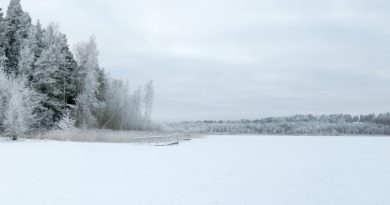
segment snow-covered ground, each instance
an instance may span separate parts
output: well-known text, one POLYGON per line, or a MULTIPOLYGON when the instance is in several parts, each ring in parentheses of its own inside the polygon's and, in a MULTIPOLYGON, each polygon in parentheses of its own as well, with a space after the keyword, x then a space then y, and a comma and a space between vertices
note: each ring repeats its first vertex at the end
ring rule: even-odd
POLYGON ((218 204, 229 205, 287 205, 390 205, 390 138, 380 137, 305 137, 283 136, 209 136, 203 139, 198 139, 175 146, 162 147, 128 144, 115 144, 29 141, 20 142, 0 141, 0 205, 19 205, 23 204, 36 205, 105 205, 109 204, 122 205, 204 205, 218 204))

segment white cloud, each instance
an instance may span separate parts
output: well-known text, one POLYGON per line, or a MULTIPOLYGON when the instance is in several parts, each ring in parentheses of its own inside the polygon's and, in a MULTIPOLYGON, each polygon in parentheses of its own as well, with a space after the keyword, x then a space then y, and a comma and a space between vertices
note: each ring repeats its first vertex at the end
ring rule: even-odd
MULTIPOLYGON (((390 98, 389 82, 390 74, 388 54, 390 50, 390 28, 387 24, 390 17, 390 2, 385 0, 335 0, 323 1, 301 0, 164 0, 110 0, 36 0, 32 1, 22 0, 24 7, 35 19, 39 18, 46 24, 51 21, 58 22, 63 32, 67 34, 72 44, 85 39, 92 33, 96 35, 101 53, 101 63, 114 77, 127 78, 133 86, 153 78, 157 85, 156 118, 169 120, 214 118, 252 118, 264 116, 294 113, 365 112, 374 112, 387 111, 390 98)), ((5 8, 9 0, 0 0, 0 4, 5 8)))

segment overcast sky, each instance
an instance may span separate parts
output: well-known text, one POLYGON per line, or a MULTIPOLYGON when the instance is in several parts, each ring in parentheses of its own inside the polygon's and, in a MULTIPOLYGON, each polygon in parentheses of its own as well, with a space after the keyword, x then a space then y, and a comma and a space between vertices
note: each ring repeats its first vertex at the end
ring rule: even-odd
MULTIPOLYGON (((67 35, 71 45, 79 41, 86 40, 92 33, 96 36, 100 52, 100 63, 114 77, 128 80, 133 88, 150 79, 155 81, 156 93, 154 119, 168 121, 210 119, 235 119, 310 113, 318 114, 329 113, 365 113, 390 111, 390 1, 384 0, 187 0, 22 0, 23 8, 28 11, 35 21, 39 18, 44 25, 53 21, 59 23, 61 31, 67 35)), ((6 8, 9 0, 0 0, 1 7, 6 8)))

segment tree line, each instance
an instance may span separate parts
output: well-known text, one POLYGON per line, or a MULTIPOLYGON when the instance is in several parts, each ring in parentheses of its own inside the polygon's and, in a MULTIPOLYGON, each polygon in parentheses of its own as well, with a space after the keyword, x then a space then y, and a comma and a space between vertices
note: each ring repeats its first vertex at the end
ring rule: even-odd
POLYGON ((99 64, 99 54, 95 38, 91 36, 87 41, 76 44, 73 53, 68 44, 66 35, 60 32, 58 25, 53 23, 44 28, 38 20, 34 25, 29 14, 23 10, 20 0, 11 0, 5 16, 0 8, 0 134, 8 135, 15 139, 19 136, 29 132, 56 129, 70 129, 74 127, 87 129, 98 128, 121 130, 139 130, 152 128, 151 116, 153 103, 154 90, 152 81, 130 93, 129 84, 125 81, 111 78, 99 64))
POLYGON ((172 123, 171 127, 176 130, 190 132, 214 134, 260 134, 283 135, 390 135, 390 113, 385 113, 381 114, 354 115, 346 114, 318 115, 298 115, 283 117, 274 117, 252 120, 245 119, 237 121, 206 121, 190 121, 178 123, 172 123))

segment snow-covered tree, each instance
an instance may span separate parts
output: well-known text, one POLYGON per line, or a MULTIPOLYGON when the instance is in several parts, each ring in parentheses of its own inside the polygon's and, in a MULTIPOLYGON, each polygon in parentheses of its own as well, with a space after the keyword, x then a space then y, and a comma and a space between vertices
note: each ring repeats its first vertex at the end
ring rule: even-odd
POLYGON ((79 74, 78 65, 71 51, 70 50, 68 45, 66 36, 63 34, 59 37, 63 39, 60 42, 60 44, 61 52, 64 58, 64 62, 60 65, 60 69, 64 74, 62 82, 64 86, 63 87, 63 93, 65 100, 66 104, 73 105, 77 104, 76 103, 76 99, 79 93, 80 81, 79 74))
MULTIPOLYGON (((60 32, 56 24, 51 24, 44 30, 38 20, 36 25, 32 25, 30 15, 23 10, 19 0, 11 0, 4 19, 0 9, 0 70, 4 71, 7 80, 20 82, 29 91, 34 93, 34 103, 38 98, 39 104, 34 107, 33 114, 39 123, 35 123, 34 128, 50 129, 57 125, 67 112, 65 108, 74 107, 74 115, 77 127, 88 128, 101 127, 115 129, 145 129, 150 126, 153 101, 153 83, 149 82, 144 88, 137 89, 131 94, 128 84, 120 80, 109 79, 104 70, 99 67, 97 46, 93 36, 87 42, 78 44, 75 49, 75 58, 69 48, 66 36, 60 32), (23 84, 20 79, 24 80, 23 84)), ((10 118, 6 121, 6 115, 13 116, 20 111, 15 107, 9 107, 9 101, 19 102, 21 97, 28 94, 12 95, 4 91, 0 96, 0 132, 5 130, 5 122, 11 123, 10 118)), ((7 128, 13 127, 8 123, 7 128)), ((4 86, 1 90, 6 90, 4 86)))
POLYGON ((41 27, 39 20, 35 26, 31 26, 28 37, 22 41, 19 60, 18 65, 18 69, 20 73, 27 82, 26 83, 30 85, 30 84, 33 79, 33 75, 35 68, 35 63, 40 56, 45 46, 43 36, 44 38, 44 31, 41 27))
POLYGON ((324 115, 319 116, 309 115, 299 115, 284 117, 275 117, 253 120, 225 121, 202 121, 177 123, 173 124, 174 129, 178 130, 205 133, 223 133, 236 134, 240 133, 290 135, 355 135, 359 134, 364 135, 390 135, 390 113, 377 115, 373 114, 356 116, 342 114, 324 115))
POLYGON ((76 60, 79 66, 79 71, 82 85, 81 92, 76 99, 77 103, 77 123, 80 127, 85 128, 92 128, 97 126, 97 120, 94 114, 101 104, 97 98, 97 94, 99 93, 98 70, 99 72, 98 53, 97 46, 93 35, 88 42, 78 44, 75 49, 76 53, 76 60))
POLYGON ((76 122, 72 115, 71 110, 66 108, 60 120, 57 125, 59 129, 66 131, 72 130, 75 129, 75 124, 76 122))
POLYGON ((36 91, 47 96, 45 100, 41 102, 43 109, 39 111, 40 115, 47 116, 43 119, 42 126, 48 128, 52 127, 61 117, 63 111, 67 106, 69 104, 74 105, 77 94, 77 90, 78 82, 76 78, 77 74, 77 64, 69 50, 65 35, 61 34, 56 24, 50 24, 44 32, 42 38, 43 48, 39 51, 40 47, 36 36, 31 37, 31 39, 35 39, 35 47, 29 50, 30 60, 40 52, 39 57, 34 64, 34 68, 32 73, 31 84, 36 91))
POLYGON ((106 118, 107 114, 106 112, 107 110, 107 93, 109 86, 109 80, 106 73, 105 73, 104 69, 99 69, 97 73, 98 89, 98 91, 96 95, 97 99, 98 100, 100 105, 99 106, 95 111, 94 114, 96 116, 99 127, 103 126, 103 124, 105 124, 107 120, 106 118))
POLYGON ((45 94, 48 98, 40 103, 47 109, 47 113, 40 113, 40 115, 45 115, 46 117, 42 125, 47 128, 52 127, 55 123, 62 115, 62 111, 66 105, 63 93, 64 93, 64 77, 68 74, 61 70, 61 66, 65 60, 65 59, 61 51, 62 38, 61 38, 57 27, 52 24, 48 28, 45 32, 44 37, 45 47, 42 52, 40 56, 35 63, 35 68, 33 73, 32 80, 31 84, 36 91, 42 94, 45 94))
POLYGON ((32 77, 33 71, 33 66, 36 60, 34 51, 36 46, 35 37, 34 39, 35 31, 34 27, 30 27, 29 37, 25 39, 24 40, 21 45, 20 55, 19 57, 18 66, 18 70, 20 74, 24 76, 28 82, 32 77))
POLYGON ((10 97, 11 94, 9 90, 10 84, 10 82, 3 71, 1 69, 0 71, 0 133, 3 132, 4 132, 5 128, 4 124, 5 118, 5 114, 6 110, 10 97))
POLYGON ((145 129, 144 122, 142 115, 142 109, 141 111, 142 104, 141 106, 142 102, 141 88, 137 88, 130 97, 130 109, 129 107, 130 114, 129 112, 130 120, 129 118, 131 126, 129 129, 134 130, 134 129, 138 130, 141 129, 145 129))
POLYGON ((104 128, 119 129, 123 128, 123 124, 127 121, 123 119, 124 114, 125 116, 126 104, 128 100, 128 96, 127 94, 128 92, 127 85, 120 80, 111 80, 109 84, 108 89, 106 95, 106 99, 107 99, 104 113, 106 115, 101 117, 101 126, 104 128))
POLYGON ((151 120, 152 110, 153 106, 154 94, 154 90, 153 81, 150 81, 145 85, 144 90, 143 102, 144 104, 144 117, 145 123, 144 125, 146 128, 150 126, 151 120))
POLYGON ((6 57, 4 70, 8 75, 17 76, 19 75, 18 64, 20 56, 21 46, 24 39, 28 38, 30 29, 32 25, 31 24, 31 19, 28 13, 24 12, 20 3, 20 0, 11 0, 8 8, 7 13, 4 24, 5 46, 5 53, 6 57))
POLYGON ((0 72, 0 103, 1 107, 0 112, 0 124, 2 128, 1 130, 4 132, 14 140, 15 140, 20 136, 29 131, 34 127, 37 122, 36 117, 34 111, 38 106, 38 94, 32 90, 26 87, 22 79, 9 79, 4 72, 0 72))
POLYGON ((142 109, 142 89, 140 88, 136 89, 132 94, 130 91, 128 83, 121 80, 110 79, 108 82, 108 87, 106 93, 106 104, 101 121, 102 121, 101 127, 104 128, 118 130, 138 130, 145 129, 145 120, 143 116, 142 109))
POLYGON ((5 48, 7 40, 5 36, 5 21, 3 15, 2 9, 0 7, 0 70, 4 70, 5 66, 6 66, 5 63, 7 58, 6 57, 5 48))

